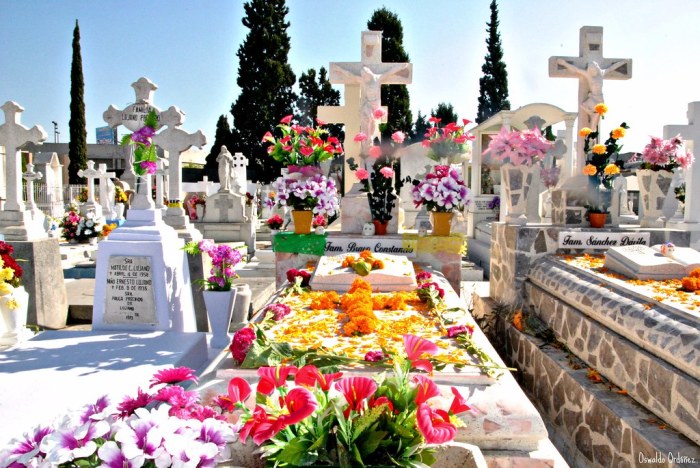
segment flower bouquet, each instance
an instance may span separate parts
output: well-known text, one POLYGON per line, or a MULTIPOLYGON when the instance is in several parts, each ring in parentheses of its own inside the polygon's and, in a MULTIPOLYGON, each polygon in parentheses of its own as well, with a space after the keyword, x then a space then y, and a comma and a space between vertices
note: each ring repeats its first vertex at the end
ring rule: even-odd
POLYGON ((0 240, 0 304, 10 310, 14 310, 20 307, 17 295, 17 289, 23 285, 21 281, 23 274, 23 269, 12 256, 15 247, 0 240))
MULTIPOLYGON (((593 131, 589 128, 585 127, 579 131, 579 136, 585 138, 584 151, 587 155, 586 165, 583 169, 583 174, 589 177, 590 186, 587 209, 589 214, 607 214, 611 203, 611 192, 614 180, 619 174, 625 163, 617 158, 622 147, 617 141, 624 137, 628 126, 624 122, 611 131, 605 143, 595 143, 599 136, 599 130, 593 131)), ((599 103, 594 109, 602 119, 609 108, 603 103, 599 103)))
POLYGON ((143 127, 131 134, 124 136, 120 142, 122 146, 130 145, 134 145, 134 161, 133 165, 135 173, 140 176, 155 173, 156 169, 157 154, 155 145, 152 144, 152 138, 155 134, 159 126, 157 114, 152 109, 146 117, 143 127))
POLYGON ((198 242, 192 241, 187 243, 184 248, 186 254, 195 255, 206 253, 211 259, 212 266, 209 278, 198 280, 208 291, 231 291, 233 280, 238 277, 233 268, 241 262, 242 256, 240 252, 225 244, 215 244, 210 240, 206 239, 198 242))
POLYGON ((640 169, 648 169, 654 171, 672 171, 677 168, 687 169, 690 168, 694 161, 694 157, 693 153, 683 150, 684 142, 680 134, 668 140, 664 140, 658 137, 651 137, 650 143, 646 145, 642 153, 642 162, 640 169))
POLYGON ((326 124, 317 118, 317 127, 306 127, 291 123, 294 115, 286 115, 277 126, 282 136, 276 137, 269 131, 262 137, 262 142, 269 144, 267 148, 268 154, 285 166, 315 166, 322 162, 333 158, 343 153, 342 145, 336 137, 328 136, 328 130, 321 128, 326 124))
POLYGON ((440 389, 428 375, 411 373, 411 368, 421 368, 423 356, 434 354, 438 348, 433 342, 408 334, 403 336, 405 353, 393 356, 393 375, 380 375, 376 379, 362 376, 344 377, 341 372, 324 373, 314 365, 269 367, 258 368, 259 381, 255 398, 257 403, 252 411, 244 404, 253 391, 245 379, 235 376, 228 385, 233 407, 242 412, 239 438, 247 444, 250 437, 266 462, 272 465, 307 466, 358 466, 375 465, 428 466, 434 462, 435 445, 444 444, 455 439, 458 421, 455 415, 471 409, 457 388, 451 387, 451 401, 443 397, 440 389), (294 387, 287 381, 294 379, 294 387))
POLYGON ((427 157, 442 164, 458 164, 464 161, 471 152, 471 146, 469 142, 474 140, 476 137, 464 129, 471 122, 466 119, 462 119, 463 125, 461 126, 453 122, 447 124, 442 127, 439 126, 441 119, 433 116, 428 121, 434 125, 429 127, 424 139, 421 145, 429 149, 427 157))
POLYGON ((488 147, 482 154, 491 153, 494 158, 505 163, 509 162, 515 166, 531 166, 543 159, 545 154, 554 144, 543 137, 541 131, 537 128, 519 131, 519 130, 509 131, 503 126, 497 135, 491 137, 488 147))
POLYGON ((191 369, 180 367, 160 370, 151 378, 150 392, 139 389, 136 396, 126 397, 117 405, 112 405, 106 395, 87 405, 79 412, 68 415, 52 424, 39 426, 22 437, 14 440, 0 452, 1 466, 76 466, 80 467, 99 466, 111 467, 154 466, 213 466, 230 458, 231 452, 230 444, 236 440, 234 428, 227 420, 227 413, 233 409, 230 395, 218 395, 210 405, 203 405, 196 391, 187 390, 181 385, 189 381, 198 382, 191 369))
POLYGON ((97 221, 93 212, 88 212, 85 216, 81 216, 77 206, 71 204, 68 211, 64 217, 60 225, 64 239, 68 241, 81 242, 85 242, 92 238, 96 238, 100 236, 102 226, 97 221))
POLYGON ((315 214, 320 214, 330 216, 334 216, 337 212, 339 207, 336 187, 333 180, 318 174, 308 178, 299 180, 281 177, 278 178, 273 184, 279 206, 290 206, 293 210, 306 211, 311 211, 315 214))
POLYGON ((424 206, 430 212, 433 225, 433 235, 445 236, 450 235, 452 217, 455 210, 462 210, 465 204, 469 203, 469 192, 458 170, 444 165, 434 166, 433 172, 427 174, 425 179, 421 181, 415 181, 410 193, 416 207, 424 206))
POLYGON ((266 221, 267 226, 272 230, 278 230, 282 228, 284 221, 280 215, 276 214, 275 214, 266 221))

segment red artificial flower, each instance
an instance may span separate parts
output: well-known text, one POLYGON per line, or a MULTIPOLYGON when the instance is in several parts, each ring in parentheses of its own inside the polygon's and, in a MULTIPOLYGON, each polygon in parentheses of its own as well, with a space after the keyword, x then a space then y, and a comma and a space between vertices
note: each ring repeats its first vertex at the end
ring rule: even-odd
POLYGON ((312 414, 318 406, 318 402, 312 393, 304 387, 295 387, 289 391, 284 400, 289 413, 281 415, 277 420, 276 425, 279 432, 289 425, 295 424, 303 420, 312 414))
POLYGON ((362 410, 362 402, 367 398, 373 395, 377 388, 377 384, 373 379, 366 377, 351 377, 341 379, 335 384, 337 389, 343 394, 349 406, 344 412, 344 414, 347 418, 351 410, 358 411, 362 410))
POLYGON ((461 394, 455 387, 451 387, 452 392, 454 396, 454 398, 451 404, 449 411, 450 414, 455 415, 465 411, 471 410, 471 408, 468 404, 466 400, 461 394))
POLYGON ((280 123, 284 124, 289 125, 292 119, 293 115, 291 114, 284 117, 280 120, 280 123))
POLYGON ((417 426, 427 443, 432 444, 443 444, 453 440, 456 434, 456 427, 449 422, 449 416, 444 410, 434 410, 425 403, 421 403, 417 408, 416 417, 417 426))
POLYGON ((424 354, 433 355, 437 353, 438 349, 437 345, 423 338, 410 334, 405 334, 403 337, 405 351, 409 360, 414 360, 419 358, 424 354))
POLYGON ((309 156, 314 152, 313 148, 311 146, 303 145, 302 145, 299 150, 299 152, 308 157, 309 156))
POLYGON ((151 384, 149 388, 152 388, 157 385, 162 384, 174 384, 190 380, 194 382, 195 384, 198 383, 198 379, 193 373, 192 369, 185 367, 176 367, 178 368, 162 369, 156 372, 151 380, 150 379, 151 384))
POLYGON ((318 118, 316 118, 317 125, 322 126, 326 125, 327 123, 324 121, 318 118))
POLYGON ((252 434, 254 443, 259 445, 273 436, 278 432, 274 432, 274 426, 275 418, 269 417, 264 408, 260 406, 256 406, 251 417, 244 423, 239 432, 239 438, 244 444, 249 435, 252 434))
POLYGON ((134 413, 136 409, 148 406, 151 402, 151 396, 147 393, 143 392, 141 388, 138 388, 137 392, 137 396, 135 398, 129 397, 125 397, 119 405, 118 404, 117 410, 119 411, 122 418, 126 418, 134 413))
POLYGON ((464 127, 465 126, 466 126, 471 123, 471 121, 467 119, 462 119, 464 127))
POLYGON ((429 360, 425 359, 417 359, 411 361, 411 367, 418 370, 422 370, 431 375, 433 374, 433 366, 431 362, 429 360))
POLYGON ((429 118, 429 122, 434 123, 440 123, 442 119, 440 118, 434 117, 436 116, 432 116, 429 118))
POLYGON ((356 134, 353 139, 354 142, 361 142, 367 140, 367 138, 368 138, 366 134, 362 132, 360 132, 356 134))
POLYGON ((256 337, 255 331, 249 327, 245 327, 235 332, 229 349, 234 360, 239 364, 243 363, 252 344, 256 337))
POLYGON ((371 408, 380 407, 378 406, 386 405, 390 412, 395 412, 393 402, 389 398, 385 396, 380 397, 376 399, 372 397, 368 402, 368 406, 371 408))
POLYGON ((275 367, 260 367, 257 372, 260 377, 260 380, 257 387, 257 391, 265 395, 270 395, 276 388, 284 386, 289 375, 294 375, 297 371, 297 366, 277 366, 275 367))
POLYGON ((244 379, 240 377, 234 377, 229 381, 228 388, 228 397, 233 404, 243 402, 248 398, 252 391, 249 383, 244 379))
POLYGON ((262 140, 260 141, 265 142, 274 142, 274 138, 271 132, 269 131, 267 131, 263 136, 262 140))
POLYGON ((429 399, 440 395, 440 391, 438 387, 432 379, 422 375, 414 375, 413 378, 414 381, 417 385, 417 391, 415 399, 415 403, 418 405, 425 402, 429 399))
POLYGON ((332 382, 342 377, 342 372, 328 374, 324 374, 319 371, 319 369, 312 365, 306 365, 298 370, 295 377, 295 383, 298 385, 302 385, 311 388, 315 387, 317 383, 323 392, 327 392, 330 388, 332 382))

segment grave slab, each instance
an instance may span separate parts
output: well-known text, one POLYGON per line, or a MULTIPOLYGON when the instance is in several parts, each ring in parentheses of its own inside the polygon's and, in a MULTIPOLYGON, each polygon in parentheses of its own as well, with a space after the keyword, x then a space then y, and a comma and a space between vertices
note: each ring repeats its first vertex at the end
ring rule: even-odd
MULTIPOLYGON (((372 269, 368 275, 361 277, 350 267, 342 267, 342 263, 350 254, 331 256, 325 256, 320 259, 310 283, 313 290, 334 290, 338 292, 347 292, 355 278, 361 278, 370 283, 374 292, 409 291, 417 287, 414 270, 411 262, 405 256, 378 254, 374 253, 373 257, 384 262, 384 269, 372 269)), ((357 255, 352 255, 357 259, 357 255)))
POLYGON ((0 379, 3 397, 0 401, 0 420, 18 422, 22 424, 0 424, 0 446, 6 446, 10 439, 17 436, 39 424, 48 423, 72 410, 93 402, 101 396, 108 393, 111 402, 119 402, 126 394, 134 395, 139 386, 145 387, 156 370, 173 366, 186 366, 200 372, 208 361, 206 335, 201 333, 156 332, 146 333, 127 333, 72 331, 50 331, 41 333, 32 339, 0 353, 0 379))
MULTIPOLYGON (((632 278, 647 280, 659 280, 681 278, 687 275, 698 264, 690 263, 688 267, 674 258, 662 254, 653 248, 642 245, 629 245, 631 246, 613 247, 607 250, 605 266, 612 270, 632 278)), ((689 252, 694 252, 696 258, 699 254, 692 249, 686 248, 687 261, 693 261, 693 255, 689 252)))

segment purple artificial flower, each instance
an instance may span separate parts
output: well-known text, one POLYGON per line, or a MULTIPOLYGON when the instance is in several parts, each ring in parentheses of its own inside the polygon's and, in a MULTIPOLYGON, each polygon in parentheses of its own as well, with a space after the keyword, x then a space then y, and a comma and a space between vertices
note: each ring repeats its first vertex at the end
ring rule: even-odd
POLYGON ((9 462, 9 466, 29 466, 29 462, 38 457, 42 458, 46 456, 44 452, 40 450, 41 441, 53 432, 53 428, 40 426, 35 428, 33 433, 25 433, 23 439, 16 439, 12 441, 13 443, 6 451, 0 452, 0 456, 5 462, 9 462))
POLYGON ((474 331, 474 327, 470 325, 456 325, 448 328, 447 330, 447 334, 449 338, 453 338, 459 335, 464 334, 472 335, 474 331))
POLYGON ((148 145, 150 144, 150 140, 155 134, 155 130, 149 126, 145 126, 140 129, 134 132, 131 136, 131 140, 135 142, 144 144, 148 145))
POLYGON ((106 441, 98 450, 98 457, 102 462, 101 467, 114 468, 134 468, 142 466, 144 461, 136 458, 131 460, 127 458, 119 447, 115 441, 106 441))
POLYGON ((291 312, 291 308, 289 305, 277 302, 272 304, 267 305, 264 310, 265 314, 272 312, 275 321, 280 321, 285 317, 291 312))
POLYGON ((81 415, 79 420, 81 424, 87 423, 91 420, 100 419, 104 419, 104 415, 100 414, 106 410, 109 404, 109 401, 106 395, 104 395, 98 399, 95 404, 91 405, 86 405, 85 410, 81 415))
POLYGON ((156 171, 156 163, 152 161, 141 161, 140 164, 140 168, 144 170, 149 174, 154 174, 156 171))
POLYGON ((366 353, 365 357, 364 355, 364 360, 368 362, 376 362, 383 361, 386 357, 383 351, 381 350, 374 350, 366 353))

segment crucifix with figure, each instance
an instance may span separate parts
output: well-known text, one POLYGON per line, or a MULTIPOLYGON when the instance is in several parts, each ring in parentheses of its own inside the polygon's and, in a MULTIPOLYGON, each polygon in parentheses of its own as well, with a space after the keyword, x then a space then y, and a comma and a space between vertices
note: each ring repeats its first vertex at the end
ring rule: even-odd
MULTIPOLYGON (((362 36, 360 62, 334 62, 330 63, 329 79, 332 84, 345 84, 345 106, 338 107, 339 111, 333 112, 333 106, 319 106, 318 117, 330 123, 345 123, 345 159, 366 155, 375 138, 381 139, 378 123, 373 112, 381 108, 386 112, 386 108, 381 106, 381 86, 389 84, 410 84, 412 80, 412 63, 382 63, 382 33, 378 31, 363 31, 362 36), (360 146, 352 140, 357 132, 365 133, 368 138, 360 146)), ((344 170, 345 176, 345 194, 349 191, 351 186, 357 181, 346 162, 344 170)))
MULTIPOLYGON (((579 104, 578 119, 578 130, 587 127, 595 131, 598 123, 597 114, 593 111, 596 105, 604 102, 603 89, 604 80, 608 79, 619 80, 626 80, 632 78, 632 59, 607 58, 603 56, 603 27, 584 26, 580 30, 579 57, 552 56, 549 60, 549 77, 579 78, 578 100, 579 104)), ((576 169, 579 175, 585 161, 584 146, 584 140, 580 137, 577 142, 576 169)))

